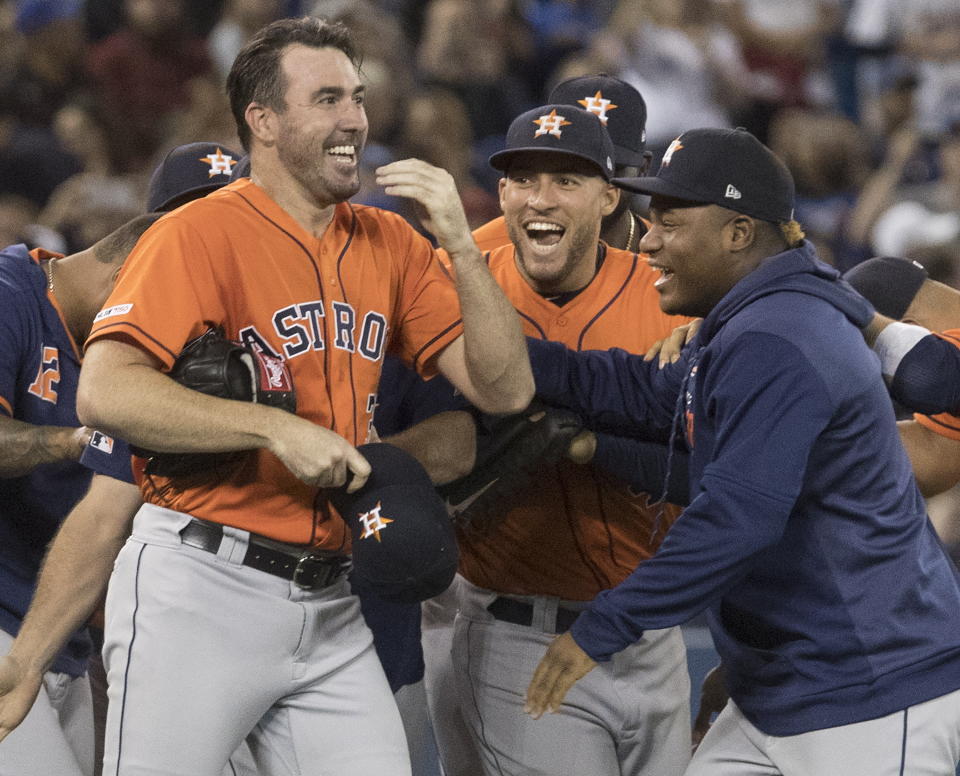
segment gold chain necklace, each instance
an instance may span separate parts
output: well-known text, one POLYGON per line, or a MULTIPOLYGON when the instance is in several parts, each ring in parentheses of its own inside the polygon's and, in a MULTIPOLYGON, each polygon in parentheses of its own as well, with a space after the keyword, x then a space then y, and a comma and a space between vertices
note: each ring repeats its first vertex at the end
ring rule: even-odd
MULTIPOLYGON (((624 250, 630 251, 634 236, 636 227, 636 216, 632 212, 628 211, 630 218, 630 226, 628 236, 624 250)), ((52 271, 51 273, 51 279, 52 277, 52 271)))
POLYGON ((49 259, 47 263, 48 275, 48 291, 53 294, 54 291, 54 269, 55 259, 49 259))

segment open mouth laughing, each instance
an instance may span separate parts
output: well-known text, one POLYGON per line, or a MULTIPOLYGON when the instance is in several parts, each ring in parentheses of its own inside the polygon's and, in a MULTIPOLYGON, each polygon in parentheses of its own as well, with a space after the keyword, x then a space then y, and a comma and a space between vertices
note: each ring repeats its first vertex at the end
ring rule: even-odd
POLYGON ((531 220, 522 225, 530 241, 536 246, 543 248, 550 248, 558 244, 561 240, 566 232, 566 228, 559 224, 554 222, 542 220, 531 220))

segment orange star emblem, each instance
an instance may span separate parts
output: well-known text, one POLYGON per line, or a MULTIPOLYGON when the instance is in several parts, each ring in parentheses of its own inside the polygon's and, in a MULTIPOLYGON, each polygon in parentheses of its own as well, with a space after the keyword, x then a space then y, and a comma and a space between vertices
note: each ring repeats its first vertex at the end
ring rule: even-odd
POLYGON ((232 167, 238 163, 233 159, 231 155, 224 154, 218 146, 215 153, 207 156, 199 158, 199 161, 206 162, 209 166, 208 177, 213 177, 218 174, 231 175, 232 167))
POLYGON ((369 511, 358 515, 358 519, 362 528, 362 532, 359 538, 364 539, 373 536, 377 542, 381 542, 380 531, 386 528, 386 526, 395 521, 381 515, 382 504, 379 500, 375 507, 369 511))
POLYGON ((599 89, 593 96, 589 96, 584 99, 578 100, 578 103, 584 106, 584 109, 597 115, 602 124, 606 125, 608 120, 607 111, 613 110, 619 107, 610 100, 603 97, 599 89))
POLYGON ((675 138, 670 144, 664 154, 661 164, 663 166, 669 166, 673 155, 675 152, 684 148, 679 138, 675 138))
POLYGON ((542 116, 532 122, 538 126, 538 130, 534 133, 534 137, 548 134, 560 137, 562 133, 561 127, 572 123, 566 120, 564 116, 558 115, 556 109, 552 109, 550 113, 542 116))

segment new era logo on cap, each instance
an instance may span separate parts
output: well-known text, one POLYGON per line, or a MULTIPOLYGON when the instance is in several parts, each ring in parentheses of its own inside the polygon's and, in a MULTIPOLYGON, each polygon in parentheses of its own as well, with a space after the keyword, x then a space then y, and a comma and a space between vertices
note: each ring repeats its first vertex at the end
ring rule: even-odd
POLYGON ((724 197, 734 199, 741 199, 742 195, 740 191, 735 187, 731 184, 728 184, 724 197))

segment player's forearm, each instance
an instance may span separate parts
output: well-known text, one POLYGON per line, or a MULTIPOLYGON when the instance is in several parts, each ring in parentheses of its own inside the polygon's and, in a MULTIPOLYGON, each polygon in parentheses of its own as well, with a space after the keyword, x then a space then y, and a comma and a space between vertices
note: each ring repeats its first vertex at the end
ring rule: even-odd
POLYGON ((21 476, 28 473, 41 464, 77 460, 84 449, 77 428, 56 426, 38 426, 0 415, 0 478, 9 478, 21 476))
POLYGON ((130 521, 140 504, 140 495, 136 486, 102 475, 95 475, 87 494, 76 506, 65 521, 52 542, 42 567, 35 595, 10 653, 26 671, 43 674, 72 634, 88 620, 103 596, 116 556, 129 533, 130 521))
POLYGON ((141 352, 133 346, 113 341, 96 341, 88 350, 78 387, 77 406, 78 415, 88 420, 88 424, 140 446, 162 452, 214 452, 260 448, 267 446, 271 425, 282 422, 285 412, 256 404, 216 398, 185 388, 143 361, 141 352))
POLYGON ((442 485, 466 475, 473 467, 476 455, 476 426, 470 413, 463 411, 448 411, 439 413, 395 435, 386 437, 383 441, 399 447, 414 456, 427 471, 434 485, 442 485))
POLYGON ((946 491, 960 481, 960 442, 939 435, 914 420, 898 422, 901 441, 908 454, 917 483, 924 497, 930 497, 946 491))
POLYGON ((450 253, 454 264, 464 326, 464 355, 473 395, 467 394, 472 403, 485 412, 500 414, 510 414, 519 412, 526 408, 533 396, 533 378, 530 368, 526 345, 519 319, 515 310, 493 278, 472 242, 472 250, 465 248, 450 253))

